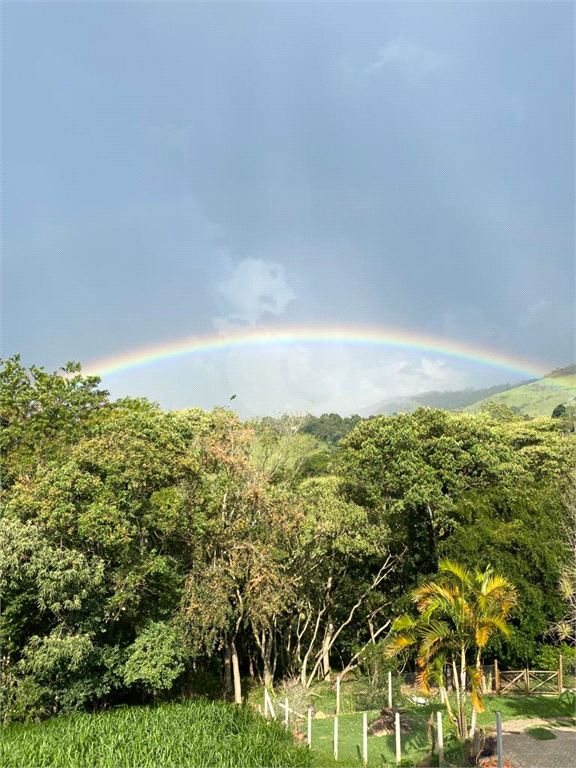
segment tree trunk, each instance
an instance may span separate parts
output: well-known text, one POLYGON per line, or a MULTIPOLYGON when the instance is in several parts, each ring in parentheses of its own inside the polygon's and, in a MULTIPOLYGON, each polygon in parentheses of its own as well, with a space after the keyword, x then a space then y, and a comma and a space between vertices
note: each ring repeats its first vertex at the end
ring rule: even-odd
POLYGON ((452 657, 451 661, 452 669, 452 683, 456 693, 457 711, 457 723, 458 733, 460 738, 465 738, 465 734, 462 733, 462 704, 460 687, 456 664, 456 660, 452 657))
POLYGON ((232 666, 234 689, 234 697, 235 703, 241 705, 242 703, 242 696, 238 654, 234 640, 232 640, 230 644, 230 650, 232 666))
POLYGON ((232 691, 232 680, 231 657, 230 646, 226 637, 225 639, 223 648, 224 664, 223 670, 224 688, 224 697, 228 700, 232 691))
POLYGON ((462 738, 466 738, 467 730, 466 693, 467 689, 466 680, 466 652, 463 646, 461 650, 460 669, 460 684, 461 690, 462 712, 462 738))
POLYGON ((265 687, 271 687, 273 683, 274 673, 274 667, 272 663, 272 634, 269 628, 258 629, 255 625, 252 625, 252 632, 262 661, 263 675, 263 682, 265 687))
POLYGON ((265 655, 263 658, 263 682, 265 687, 268 688, 273 686, 273 680, 274 678, 269 656, 265 655))
MULTIPOLYGON (((477 714, 476 710, 473 706, 472 710, 471 721, 469 733, 469 738, 474 738, 475 730, 476 730, 477 714)), ((476 658, 476 670, 481 674, 481 659, 480 650, 478 650, 476 658)), ((484 682, 483 675, 481 675, 482 685, 482 693, 484 693, 484 682)))
POLYGON ((329 654, 330 656, 330 650, 334 633, 334 625, 329 617, 325 632, 322 647, 322 658, 321 667, 322 671, 321 676, 324 680, 329 680, 331 671, 329 654))

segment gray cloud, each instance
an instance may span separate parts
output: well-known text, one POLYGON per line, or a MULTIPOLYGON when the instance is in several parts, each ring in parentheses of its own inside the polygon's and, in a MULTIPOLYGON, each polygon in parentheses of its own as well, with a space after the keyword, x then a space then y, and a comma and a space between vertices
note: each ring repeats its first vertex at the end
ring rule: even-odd
MULTIPOLYGON (((133 348, 220 330, 280 325, 286 318, 299 324, 390 326, 418 334, 440 335, 555 368, 570 363, 574 353, 574 79, 573 10, 569 4, 447 3, 441 14, 429 3, 335 3, 331 14, 318 14, 314 3, 256 3, 80 3, 72 16, 64 3, 6 3, 3 98, 4 102, 3 351, 52 369, 73 358, 84 363, 133 348), (104 29, 118 30, 101 46, 104 29)), ((259 413, 301 406, 349 412, 398 394, 461 386, 456 374, 463 370, 474 387, 506 382, 510 372, 458 359, 433 368, 435 353, 395 349, 272 344, 204 353, 104 378, 114 394, 145 394, 171 407, 229 403, 259 413)))
POLYGON ((238 325, 254 325, 267 314, 278 316, 282 314, 288 305, 296 296, 286 280, 283 266, 277 263, 254 258, 247 258, 237 263, 229 277, 218 285, 217 291, 227 302, 231 311, 227 317, 215 318, 213 322, 216 330, 224 330, 238 325))

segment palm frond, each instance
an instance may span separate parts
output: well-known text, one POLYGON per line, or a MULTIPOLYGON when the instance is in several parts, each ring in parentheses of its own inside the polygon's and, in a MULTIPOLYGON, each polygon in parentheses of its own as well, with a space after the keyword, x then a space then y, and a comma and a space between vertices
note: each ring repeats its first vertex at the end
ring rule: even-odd
POLYGON ((510 635, 511 629, 510 625, 506 621, 504 617, 500 615, 489 615, 482 618, 481 625, 489 628, 490 632, 495 629, 503 633, 507 637, 510 635))
POLYGON ((418 638, 417 634, 405 633, 393 639, 389 645, 385 648, 384 655, 387 659, 399 654, 400 652, 409 647, 416 644, 418 642, 418 638))
POLYGON ((395 619, 392 625, 391 631, 395 632, 413 628, 417 625, 417 621, 413 617, 408 614, 403 614, 395 619))
POLYGON ((430 673, 431 671, 428 666, 422 666, 416 676, 416 684, 418 688, 420 688, 423 693, 428 694, 430 693, 430 673))
POLYGON ((471 580, 471 572, 465 567, 448 559, 442 559, 439 564, 440 571, 450 573, 457 577, 463 584, 469 584, 471 580))
POLYGON ((440 594, 451 600, 455 599, 459 593, 458 586, 451 584, 447 584, 431 581, 414 590, 413 594, 416 600, 423 599, 427 597, 440 594))
POLYGON ((470 693, 472 705, 477 712, 481 712, 484 711, 483 701, 481 695, 483 679, 484 679, 483 670, 475 667, 467 667, 467 673, 470 680, 470 693))

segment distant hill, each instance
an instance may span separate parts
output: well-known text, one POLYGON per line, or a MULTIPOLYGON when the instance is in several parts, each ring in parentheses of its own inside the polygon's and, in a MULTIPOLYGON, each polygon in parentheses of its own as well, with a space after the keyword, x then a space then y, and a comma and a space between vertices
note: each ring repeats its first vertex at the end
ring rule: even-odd
POLYGON ((567 367, 555 370, 541 379, 524 384, 489 396, 484 399, 477 401, 465 408, 466 412, 477 412, 489 403, 493 403, 506 406, 530 416, 550 416, 555 407, 562 404, 568 407, 576 405, 576 363, 567 367))
MULTIPOLYGON (((404 398, 389 398, 362 412, 362 416, 375 415, 392 415, 396 413, 410 413, 422 406, 452 411, 463 409, 477 402, 486 400, 500 393, 516 388, 518 385, 508 383, 481 389, 468 388, 463 390, 445 391, 430 391, 404 398)), ((530 383, 526 380, 522 385, 530 383)))

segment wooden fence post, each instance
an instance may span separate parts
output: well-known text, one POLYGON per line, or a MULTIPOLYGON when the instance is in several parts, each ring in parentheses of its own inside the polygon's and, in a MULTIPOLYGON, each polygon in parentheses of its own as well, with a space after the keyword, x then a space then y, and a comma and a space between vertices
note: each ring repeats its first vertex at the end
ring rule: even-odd
POLYGON ((335 716, 334 721, 334 759, 338 761, 338 718, 339 717, 335 716))
POLYGON ((494 677, 495 691, 496 695, 500 695, 500 675, 498 663, 498 659, 494 659, 494 677))
POLYGON ((337 717, 340 713, 340 676, 338 676, 336 680, 336 715, 337 717))
POLYGON ((392 686, 392 673, 390 670, 388 673, 388 707, 391 709, 393 705, 392 686))
POLYGON ((312 743, 312 708, 308 706, 308 723, 307 742, 310 747, 312 743))
POLYGON ((401 762, 401 742, 400 719, 400 715, 397 711, 395 714, 395 724, 396 746, 396 762, 399 763, 401 762))
POLYGON ((443 729, 442 714, 439 710, 437 713, 437 723, 438 741, 438 745, 439 765, 443 762, 444 758, 443 737, 443 729))
POLYGON ((563 659, 562 654, 559 654, 558 661, 558 695, 561 695, 563 691, 563 659))
POLYGON ((268 719, 268 694, 266 689, 264 689, 264 717, 268 719))
POLYGON ((530 694, 530 689, 529 670, 525 668, 524 672, 525 686, 525 690, 526 694, 530 694))
POLYGON ((367 713, 363 711, 363 722, 362 751, 363 761, 364 765, 367 765, 368 759, 367 734, 367 713))

